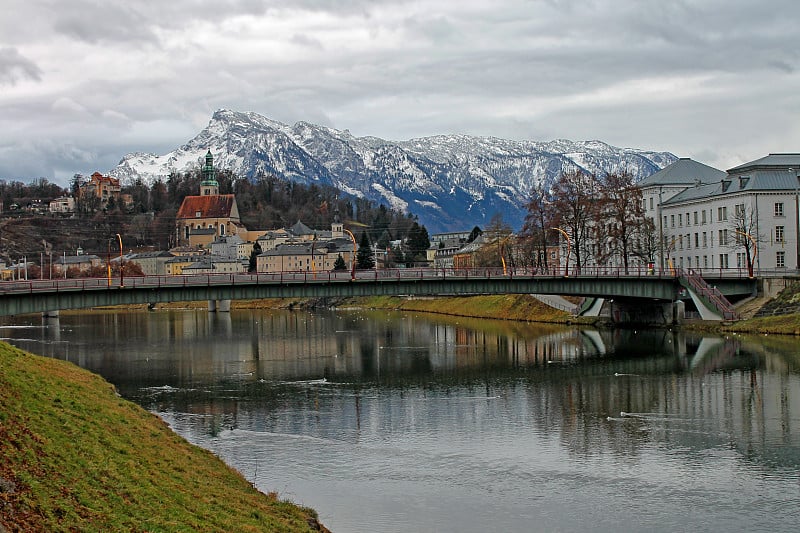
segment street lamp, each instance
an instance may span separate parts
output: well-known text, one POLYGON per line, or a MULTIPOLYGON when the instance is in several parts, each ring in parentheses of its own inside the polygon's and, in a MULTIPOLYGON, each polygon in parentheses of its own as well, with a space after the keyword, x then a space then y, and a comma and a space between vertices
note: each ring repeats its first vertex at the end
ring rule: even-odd
POLYGON ((559 232, 563 235, 567 242, 567 251, 565 259, 565 266, 564 277, 568 277, 568 265, 569 257, 571 249, 571 241, 569 236, 567 232, 562 229, 558 227, 555 227, 550 229, 552 229, 559 232))
POLYGON ((123 247, 122 240, 120 234, 116 234, 119 243, 120 253, 120 287, 124 287, 124 279, 123 258, 123 247))
POLYGON ((657 212, 659 227, 659 238, 660 260, 660 264, 661 272, 663 273, 665 267, 664 256, 664 236, 663 221, 662 194, 662 190, 663 186, 659 184, 658 199, 658 208, 657 212))
POLYGON ((353 247, 353 253, 351 263, 351 280, 355 280, 355 276, 356 246, 356 241, 354 236, 352 232, 346 229, 342 230, 347 233, 350 237, 352 241, 353 247))
POLYGON ((800 272, 800 192, 799 188, 800 184, 800 172, 792 168, 789 168, 790 173, 795 179, 795 236, 796 258, 796 269, 800 272))

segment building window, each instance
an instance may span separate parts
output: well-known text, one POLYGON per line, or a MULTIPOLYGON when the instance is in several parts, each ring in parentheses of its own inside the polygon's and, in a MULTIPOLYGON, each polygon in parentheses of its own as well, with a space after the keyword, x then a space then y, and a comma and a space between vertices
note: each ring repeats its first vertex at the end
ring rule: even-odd
POLYGON ((745 268, 746 266, 746 257, 745 253, 741 252, 740 252, 736 254, 737 256, 737 268, 745 268))
POLYGON ((698 225, 698 212, 696 211, 694 212, 693 213, 693 221, 694 225, 698 225))
POLYGON ((785 251, 778 251, 776 254, 776 267, 779 268, 785 268, 785 251))
POLYGON ((783 217, 784 215, 784 205, 782 202, 778 202, 774 204, 774 216, 777 217, 783 217))
POLYGON ((720 263, 720 268, 726 269, 729 267, 728 258, 728 254, 721 254, 719 255, 720 263))
POLYGON ((650 204, 650 210, 653 210, 654 206, 654 200, 652 196, 649 200, 650 204))
POLYGON ((687 226, 691 225, 690 218, 690 213, 687 212, 686 215, 686 224, 687 226))
POLYGON ((670 215, 670 217, 671 227, 675 228, 675 215, 670 215))
POLYGON ((728 207, 724 206, 718 208, 718 221, 727 221, 727 208, 728 207))
POLYGON ((702 237, 703 247, 706 248, 708 247, 707 232, 702 232, 702 237))
POLYGON ((682 250, 683 248, 683 237, 681 234, 679 237, 679 249, 682 250))
POLYGON ((776 226, 775 229, 775 242, 778 243, 784 243, 784 226, 776 226))
POLYGON ((701 211, 701 220, 702 224, 706 224, 707 222, 706 211, 705 209, 701 211))
POLYGON ((699 248, 699 235, 700 234, 696 233, 694 235, 694 242, 695 248, 699 248))
POLYGON ((678 221, 679 227, 682 227, 683 225, 683 216, 684 215, 680 214, 678 216, 678 221))
POLYGON ((726 229, 720 229, 718 235, 719 245, 724 246, 728 245, 728 230, 726 229))
POLYGON ((704 268, 708 268, 708 256, 703 256, 703 266, 704 268))
POLYGON ((745 213, 745 204, 736 204, 735 207, 735 215, 738 219, 739 218, 743 217, 745 213))

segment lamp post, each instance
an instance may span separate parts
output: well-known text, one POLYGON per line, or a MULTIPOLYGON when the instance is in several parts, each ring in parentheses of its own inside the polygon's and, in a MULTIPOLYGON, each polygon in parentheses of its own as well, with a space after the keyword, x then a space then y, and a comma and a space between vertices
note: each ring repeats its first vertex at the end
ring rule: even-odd
POLYGON ((664 253, 664 238, 663 227, 662 194, 662 186, 659 186, 658 199, 658 208, 657 213, 659 225, 659 238, 660 260, 660 267, 662 274, 665 268, 664 253))
POLYGON ((796 270, 800 271, 800 192, 799 188, 800 184, 800 171, 790 168, 789 170, 791 175, 795 178, 795 236, 796 258, 796 270))
POLYGON ((351 280, 355 280, 355 275, 356 253, 356 241, 354 236, 352 232, 346 229, 342 230, 347 233, 350 237, 352 241, 353 245, 353 253, 351 263, 351 280))
POLYGON ((110 262, 111 244, 111 240, 110 237, 107 241, 107 287, 110 288, 111 284, 111 267, 110 262))
POLYGON ((562 229, 558 227, 551 228, 559 232, 563 235, 567 242, 567 251, 565 259, 565 266, 564 277, 568 277, 568 265, 569 257, 571 250, 571 241, 569 236, 567 232, 562 229))
POLYGON ((119 257, 120 261, 120 287, 124 287, 124 280, 123 257, 123 247, 122 240, 120 234, 116 234, 119 243, 120 253, 119 257))

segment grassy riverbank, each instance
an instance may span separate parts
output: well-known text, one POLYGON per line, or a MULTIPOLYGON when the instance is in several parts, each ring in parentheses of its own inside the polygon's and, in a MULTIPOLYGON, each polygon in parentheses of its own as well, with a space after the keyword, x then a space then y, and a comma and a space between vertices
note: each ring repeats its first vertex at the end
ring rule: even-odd
POLYGON ((183 440, 156 416, 117 395, 112 385, 98 376, 66 362, 35 356, 0 342, 0 531, 312 531, 320 529, 314 512, 257 491, 241 475, 212 454, 183 440))
MULTIPOLYGON (((494 296, 446 297, 427 299, 408 299, 396 297, 376 297, 360 298, 344 303, 363 308, 427 312, 457 316, 552 323, 591 324, 596 320, 591 318, 572 317, 568 313, 549 307, 529 295, 496 295, 494 296)), ((796 308, 788 307, 784 304, 774 314, 767 316, 756 316, 733 323, 707 322, 689 322, 683 325, 686 329, 748 333, 761 333, 789 335, 800 335, 800 284, 788 288, 764 306, 768 310, 778 303, 788 301, 796 303, 796 308)))
POLYGON ((430 298, 417 298, 411 299, 389 296, 363 297, 343 301, 337 304, 341 307, 351 306, 364 308, 424 312, 466 317, 551 323, 591 323, 585 319, 577 318, 564 311, 550 307, 530 295, 507 294, 503 295, 472 296, 460 297, 453 296, 430 298))

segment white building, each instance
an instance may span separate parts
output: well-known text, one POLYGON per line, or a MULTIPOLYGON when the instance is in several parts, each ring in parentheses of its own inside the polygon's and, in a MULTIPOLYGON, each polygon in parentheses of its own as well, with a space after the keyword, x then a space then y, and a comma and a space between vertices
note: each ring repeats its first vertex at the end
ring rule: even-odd
POLYGON ((66 196, 64 197, 60 197, 50 201, 49 206, 49 211, 52 213, 75 213, 75 199, 71 197, 66 196))
POLYGON ((797 269, 800 264, 798 202, 800 154, 771 154, 765 157, 722 172, 684 158, 641 182, 647 215, 653 218, 660 238, 664 267, 703 269, 748 269, 748 254, 752 260, 754 273, 797 269))

